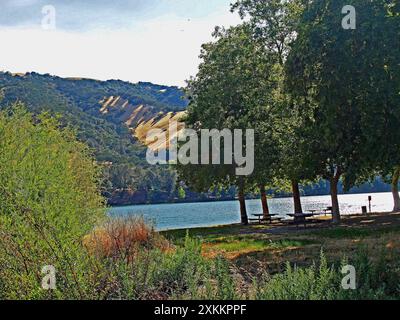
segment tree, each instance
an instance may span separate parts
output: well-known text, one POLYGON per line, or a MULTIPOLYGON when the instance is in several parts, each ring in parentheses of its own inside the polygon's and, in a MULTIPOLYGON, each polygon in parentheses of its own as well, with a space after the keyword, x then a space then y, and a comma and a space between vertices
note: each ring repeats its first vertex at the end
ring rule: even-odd
MULTIPOLYGON (((218 27, 215 32, 216 41, 202 46, 201 62, 197 76, 189 81, 187 89, 190 101, 185 122, 186 128, 193 129, 199 133, 203 129, 232 130, 239 129, 245 130, 251 128, 255 128, 255 157, 260 160, 254 161, 261 166, 256 167, 252 176, 239 176, 235 174, 236 164, 228 165, 221 164, 178 166, 180 178, 190 186, 202 191, 207 191, 211 187, 228 187, 232 185, 237 185, 241 212, 241 220, 244 225, 248 223, 245 199, 246 192, 252 189, 255 185, 259 186, 261 182, 256 178, 258 174, 267 172, 261 165, 268 167, 270 158, 265 158, 262 163, 260 150, 266 153, 271 142, 265 141, 266 133, 271 131, 268 121, 273 112, 272 94, 275 88, 274 75, 272 66, 276 64, 276 54, 265 50, 264 46, 253 37, 247 24, 225 30, 218 27)), ((221 155, 224 154, 226 140, 221 145, 221 155)))
POLYGON ((278 129, 280 125, 280 116, 282 104, 284 97, 282 93, 281 80, 282 73, 279 63, 279 55, 265 49, 265 54, 271 55, 269 70, 265 76, 268 77, 267 81, 259 84, 265 86, 261 92, 266 96, 259 100, 260 106, 253 108, 258 111, 253 115, 252 123, 255 133, 255 168, 254 172, 249 178, 249 183, 252 188, 259 192, 261 196, 261 201, 264 218, 268 219, 270 215, 267 193, 267 189, 273 188, 276 183, 276 178, 279 167, 280 155, 278 129))
POLYGON ((392 191, 394 202, 394 207, 393 212, 399 212, 400 210, 400 202, 399 189, 398 184, 399 186, 400 172, 400 167, 399 167, 395 169, 395 171, 393 175, 392 182, 391 187, 392 185, 392 191))
MULTIPOLYGON (((237 0, 231 7, 231 11, 238 11, 240 15, 243 19, 250 18, 249 23, 251 27, 253 35, 263 43, 266 51, 277 53, 277 65, 274 69, 276 75, 275 79, 277 88, 279 88, 279 94, 275 96, 274 104, 280 113, 280 129, 274 129, 280 131, 280 137, 275 140, 275 150, 280 139, 280 152, 279 159, 280 169, 274 168, 280 171, 279 175, 286 177, 290 182, 293 194, 295 213, 302 213, 299 183, 305 176, 304 172, 308 170, 307 163, 305 167, 301 165, 304 161, 300 158, 305 154, 301 152, 293 152, 296 147, 297 150, 300 145, 298 141, 292 144, 290 139, 293 135, 296 126, 299 122, 292 110, 288 93, 284 90, 284 73, 283 71, 286 60, 291 48, 291 44, 295 38, 301 14, 307 1, 303 0, 273 0, 269 1, 249 0, 237 0)), ((263 191, 261 199, 265 198, 263 191)), ((275 177, 279 174, 275 170, 275 177)))
MULTIPOLYGON (((386 60, 394 54, 386 52, 393 46, 383 34, 387 26, 387 6, 391 1, 378 0, 368 1, 355 0, 351 1, 326 0, 310 3, 302 17, 297 38, 290 53, 286 64, 289 88, 297 99, 303 102, 301 106, 308 118, 308 125, 304 134, 311 143, 311 152, 315 159, 315 171, 330 182, 334 222, 340 222, 340 212, 338 198, 338 181, 343 178, 347 190, 358 180, 362 180, 359 174, 376 165, 367 154, 368 150, 379 141, 380 131, 373 125, 365 125, 371 113, 378 113, 381 120, 384 113, 380 96, 389 89, 383 81, 377 88, 377 79, 382 77, 385 71, 386 60), (354 5, 357 13, 356 29, 343 28, 343 8, 348 5, 354 5)), ((396 91, 386 96, 393 96, 396 91)))
POLYGON ((395 213, 400 211, 399 183, 400 169, 400 133, 398 129, 400 125, 400 66, 398 62, 400 54, 400 12, 399 2, 387 0, 385 1, 374 1, 374 18, 363 22, 374 32, 369 32, 368 37, 369 50, 364 68, 365 80, 364 100, 368 105, 368 112, 364 114, 363 126, 365 138, 364 149, 365 156, 368 160, 368 169, 366 175, 370 172, 378 172, 385 177, 389 177, 387 182, 391 184, 393 196, 395 213))

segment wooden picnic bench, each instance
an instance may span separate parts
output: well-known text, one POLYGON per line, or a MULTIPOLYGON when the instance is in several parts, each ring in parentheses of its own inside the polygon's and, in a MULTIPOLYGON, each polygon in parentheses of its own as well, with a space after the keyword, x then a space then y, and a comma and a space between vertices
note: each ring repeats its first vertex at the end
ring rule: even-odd
POLYGON ((305 229, 307 226, 307 225, 315 222, 315 219, 311 220, 307 218, 312 218, 317 214, 311 213, 302 213, 300 214, 288 214, 288 216, 294 218, 293 220, 289 221, 289 224, 296 225, 297 227, 300 225, 304 225, 305 229))
POLYGON ((251 216, 258 217, 256 218, 250 218, 249 221, 256 221, 260 224, 262 224, 262 222, 268 222, 272 224, 275 221, 280 221, 284 219, 276 214, 269 214, 266 218, 264 214, 254 214, 251 216))
POLYGON ((331 214, 332 214, 333 209, 332 207, 328 207, 325 209, 320 210, 318 209, 313 209, 307 210, 307 211, 316 216, 320 216, 324 215, 327 216, 328 212, 331 214))

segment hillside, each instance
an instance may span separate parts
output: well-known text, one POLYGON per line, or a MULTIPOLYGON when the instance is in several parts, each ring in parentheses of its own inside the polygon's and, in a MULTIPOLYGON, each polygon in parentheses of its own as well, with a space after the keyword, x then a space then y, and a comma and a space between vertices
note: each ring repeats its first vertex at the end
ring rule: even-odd
POLYGON ((88 79, 72 78, 65 79, 59 77, 34 73, 21 74, 1 73, 0 75, 0 88, 3 98, 1 104, 3 108, 17 101, 23 102, 31 112, 36 113, 46 111, 53 115, 59 115, 61 123, 76 128, 78 138, 93 148, 96 159, 105 165, 106 178, 103 185, 105 195, 109 198, 112 204, 123 204, 159 201, 168 201, 176 197, 175 190, 175 173, 166 167, 150 168, 145 159, 146 149, 144 145, 147 131, 153 128, 166 128, 169 118, 180 118, 188 103, 183 97, 183 92, 180 88, 156 85, 142 82, 135 84, 124 82, 119 80, 101 81, 88 79))

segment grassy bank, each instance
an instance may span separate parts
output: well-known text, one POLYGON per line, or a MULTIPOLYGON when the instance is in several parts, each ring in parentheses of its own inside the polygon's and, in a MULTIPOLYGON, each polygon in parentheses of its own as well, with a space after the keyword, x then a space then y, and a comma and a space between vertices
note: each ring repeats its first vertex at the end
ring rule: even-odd
POLYGON ((201 242, 203 255, 207 257, 215 257, 221 254, 239 268, 250 272, 254 275, 258 275, 266 270, 272 274, 284 271, 286 262, 300 266, 309 266, 318 259, 322 249, 330 263, 336 263, 344 257, 352 258, 358 250, 368 250, 373 258, 379 258, 384 252, 390 261, 400 257, 400 214, 381 214, 366 216, 355 216, 344 218, 340 226, 333 226, 327 223, 316 228, 306 229, 288 228, 253 225, 246 227, 238 225, 208 228, 199 228, 188 230, 172 230, 161 233, 167 238, 180 245, 187 234, 201 242))
MULTIPOLYGON (((95 231, 91 237, 87 238, 88 243, 95 244, 90 251, 96 257, 105 277, 101 281, 108 284, 101 292, 104 299, 155 299, 159 300, 182 299, 204 299, 221 300, 244 299, 279 300, 384 299, 400 299, 399 285, 400 273, 400 239, 398 235, 400 230, 399 215, 381 214, 367 217, 352 217, 345 219, 341 225, 333 227, 328 224, 323 224, 314 229, 304 229, 261 226, 230 226, 171 231, 160 233, 155 232, 139 219, 110 221, 107 226, 95 231), (349 264, 355 266, 357 286, 355 290, 344 290, 341 285, 343 280, 342 267, 349 264)), ((91 287, 96 293, 99 288, 91 287)))

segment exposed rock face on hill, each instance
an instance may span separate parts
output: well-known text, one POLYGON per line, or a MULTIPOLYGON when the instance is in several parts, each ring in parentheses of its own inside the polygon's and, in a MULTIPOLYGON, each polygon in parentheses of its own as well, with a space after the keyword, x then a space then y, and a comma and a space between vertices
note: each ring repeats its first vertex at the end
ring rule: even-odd
MULTIPOLYGON (((110 97, 104 97, 100 102, 100 113, 107 115, 112 115, 113 118, 118 120, 129 128, 132 133, 141 143, 154 150, 161 148, 164 145, 165 141, 152 139, 148 132, 154 129, 160 129, 166 132, 169 128, 170 121, 176 121, 178 124, 178 130, 175 135, 167 136, 171 139, 175 138, 184 127, 180 121, 186 113, 184 111, 176 112, 171 111, 167 112, 159 111, 154 107, 146 105, 134 105, 120 96, 112 96, 110 97)), ((169 147, 169 141, 167 141, 166 146, 169 147)))

